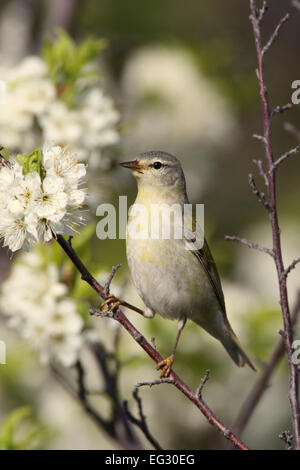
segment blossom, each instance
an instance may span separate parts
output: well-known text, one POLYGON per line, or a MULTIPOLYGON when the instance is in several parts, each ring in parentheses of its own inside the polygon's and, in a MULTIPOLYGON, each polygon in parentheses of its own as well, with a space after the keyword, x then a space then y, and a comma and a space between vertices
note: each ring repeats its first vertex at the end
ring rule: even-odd
POLYGON ((4 243, 13 251, 24 248, 35 242, 48 242, 55 234, 72 234, 76 227, 83 224, 83 218, 78 210, 85 201, 86 195, 85 191, 81 186, 86 173, 85 166, 75 160, 73 152, 68 149, 57 146, 45 145, 42 151, 36 151, 29 155, 23 155, 19 162, 23 162, 24 167, 15 160, 10 161, 10 166, 4 166, 0 168, 0 237, 4 239, 4 243), (30 160, 34 166, 30 167, 30 160))
MULTIPOLYGON (((18 66, 7 68, 1 67, 1 77, 6 83, 6 103, 2 107, 0 122, 1 144, 14 152, 28 152, 33 148, 40 147, 44 141, 52 141, 62 146, 68 144, 77 149, 77 158, 82 161, 87 161, 92 154, 92 161, 98 165, 101 158, 101 150, 106 147, 117 144, 119 140, 119 133, 117 129, 117 124, 120 118, 119 112, 115 109, 113 100, 105 94, 98 79, 87 79, 70 77, 70 83, 63 84, 67 90, 72 89, 72 96, 71 103, 63 98, 59 84, 54 80, 49 67, 44 59, 37 56, 28 56, 22 60, 18 66)), ((93 70, 98 77, 99 72, 93 65, 93 70)), ((88 63, 84 67, 88 70, 92 64, 88 63)))
POLYGON ((6 83, 6 102, 3 106, 0 118, 1 142, 4 146, 16 150, 28 151, 36 146, 40 144, 39 134, 36 128, 35 120, 46 111, 51 102, 54 100, 56 92, 54 86, 50 81, 47 76, 48 69, 45 63, 39 58, 35 56, 27 56, 18 66, 11 68, 2 70, 2 78, 6 83))
POLYGON ((83 327, 83 321, 77 310, 75 302, 67 296, 67 286, 59 281, 59 271, 57 266, 51 262, 45 266, 39 252, 36 250, 28 253, 23 253, 14 265, 8 279, 4 282, 0 299, 0 306, 3 313, 7 318, 9 326, 17 329, 33 348, 39 351, 41 363, 48 363, 53 360, 57 360, 65 366, 70 366, 75 363, 83 343, 81 334, 83 327))

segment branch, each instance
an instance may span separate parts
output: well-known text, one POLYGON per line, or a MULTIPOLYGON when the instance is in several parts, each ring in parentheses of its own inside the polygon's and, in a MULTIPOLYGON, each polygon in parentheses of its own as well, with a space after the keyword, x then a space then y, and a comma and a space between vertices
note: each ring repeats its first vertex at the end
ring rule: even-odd
POLYGON ((291 411, 295 440, 295 445, 296 449, 300 449, 300 412, 298 398, 298 370, 292 359, 293 349, 292 350, 293 338, 292 323, 289 306, 285 270, 282 256, 281 239, 277 209, 275 169, 276 169, 276 164, 273 153, 271 134, 271 115, 267 89, 264 72, 264 56, 278 36, 281 28, 289 18, 288 14, 283 17, 278 24, 266 45, 262 46, 260 22, 255 0, 250 0, 250 19, 252 26, 256 50, 258 67, 256 72, 258 78, 263 117, 264 141, 265 154, 268 173, 268 209, 271 225, 273 244, 274 260, 277 272, 280 296, 280 301, 284 326, 284 342, 287 355, 289 371, 289 396, 291 411))
POLYGON ((283 431, 280 435, 279 433, 279 437, 284 443, 287 451, 288 450, 293 450, 292 444, 293 436, 289 431, 283 431))
POLYGON ((129 420, 139 428, 143 433, 147 439, 152 445, 156 450, 163 450, 158 442, 152 435, 149 430, 144 412, 143 413, 142 401, 138 393, 138 388, 134 388, 133 397, 137 403, 139 415, 139 419, 133 416, 129 409, 127 400, 124 402, 124 406, 126 414, 129 420))
MULTIPOLYGON (((285 349, 283 338, 280 338, 277 344, 274 348, 266 365, 261 375, 256 382, 244 403, 239 413, 239 415, 233 428, 235 432, 241 435, 249 421, 264 393, 269 386, 270 379, 276 367, 279 363, 284 354, 285 349)), ((300 291, 298 294, 292 318, 293 325, 296 325, 300 311, 300 291)))
POLYGON ((280 157, 273 163, 272 171, 278 167, 282 162, 291 156, 296 154, 299 153, 300 149, 300 145, 290 150, 285 153, 280 157))
POLYGON ((121 264, 117 264, 117 265, 112 267, 112 270, 104 286, 105 292, 107 297, 109 295, 110 291, 110 286, 113 279, 118 269, 122 266, 121 264))
POLYGON ((264 180, 266 187, 269 184, 266 172, 264 171, 263 164, 261 160, 256 160, 254 159, 253 161, 256 166, 258 167, 260 174, 264 180))
POLYGON ((198 387, 196 391, 196 393, 197 397, 201 398, 202 396, 202 392, 205 384, 209 379, 210 370, 206 370, 204 377, 202 378, 198 387))
POLYGON ((266 199, 265 194, 259 191, 256 185, 253 175, 250 173, 248 176, 250 186, 254 195, 256 195, 260 203, 264 206, 267 211, 269 211, 271 210, 269 202, 266 199))
POLYGON ((261 50, 261 55, 264 56, 265 54, 269 49, 272 45, 275 39, 277 38, 282 27, 287 21, 289 18, 289 13, 287 13, 280 21, 276 27, 268 42, 266 44, 261 50))
MULTIPOLYGON (((103 393, 110 398, 113 406, 112 419, 106 419, 102 417, 98 410, 93 407, 87 397, 92 394, 86 387, 85 382, 85 371, 81 362, 78 360, 75 366, 77 373, 77 389, 73 386, 65 376, 60 371, 58 367, 51 363, 51 370, 53 374, 58 381, 65 389, 69 393, 75 398, 100 429, 105 431, 109 437, 113 439, 117 444, 125 449, 140 449, 140 443, 136 438, 126 418, 125 412, 119 402, 116 391, 116 380, 110 375, 107 377, 108 372, 103 374, 106 387, 105 391, 103 393)), ((100 346, 98 344, 94 346, 100 346)), ((97 393, 101 393, 99 390, 97 393)))
POLYGON ((271 118, 278 114, 281 114, 288 110, 292 109, 293 108, 293 104, 292 103, 288 103, 285 105, 281 105, 277 106, 272 110, 271 114, 271 118))
MULTIPOLYGON (((173 380, 174 386, 190 400, 201 412, 212 426, 220 433, 235 445, 239 449, 244 450, 248 450, 248 448, 233 432, 218 419, 203 400, 197 396, 172 370, 169 378, 173 380)), ((121 324, 147 354, 157 363, 162 361, 161 355, 157 352, 137 329, 133 325, 118 307, 114 312, 108 312, 101 315, 109 316, 121 324)), ((96 280, 88 270, 77 255, 75 251, 61 235, 57 235, 56 240, 68 256, 72 262, 77 268, 81 274, 81 278, 85 281, 105 300, 108 298, 104 288, 96 280)))
POLYGON ((282 275, 285 279, 287 278, 289 273, 293 270, 300 261, 300 258, 296 258, 298 259, 293 260, 293 262, 286 268, 282 274, 282 275))
POLYGON ((263 252, 271 256, 272 257, 274 257, 274 253, 272 249, 267 248, 255 243, 253 243, 244 238, 242 238, 235 236, 230 236, 226 235, 225 238, 225 240, 230 241, 234 241, 239 242, 245 245, 249 248, 251 249, 255 249, 259 251, 263 252))

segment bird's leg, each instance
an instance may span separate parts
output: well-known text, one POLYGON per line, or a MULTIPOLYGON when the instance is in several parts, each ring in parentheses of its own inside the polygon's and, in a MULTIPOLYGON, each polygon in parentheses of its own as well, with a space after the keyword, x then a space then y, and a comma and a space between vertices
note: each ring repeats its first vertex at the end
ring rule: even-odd
POLYGON ((100 311, 104 313, 111 311, 113 312, 117 307, 121 305, 134 311, 147 318, 153 318, 155 314, 152 310, 148 308, 144 311, 132 305, 125 301, 121 300, 113 295, 114 294, 110 294, 103 303, 102 303, 100 307, 100 311))
POLYGON ((173 348, 172 353, 169 357, 163 360, 156 365, 156 370, 162 370, 160 377, 160 378, 164 378, 169 376, 170 375, 172 364, 173 366, 174 358, 175 354, 179 340, 187 319, 184 315, 179 319, 178 324, 178 330, 175 343, 173 348))

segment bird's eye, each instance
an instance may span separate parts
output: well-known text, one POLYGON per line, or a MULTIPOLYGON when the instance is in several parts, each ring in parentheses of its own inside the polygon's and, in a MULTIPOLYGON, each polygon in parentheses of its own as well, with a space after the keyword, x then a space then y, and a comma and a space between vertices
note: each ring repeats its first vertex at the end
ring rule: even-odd
POLYGON ((155 163, 154 161, 153 167, 156 169, 160 169, 162 167, 162 163, 158 161, 156 161, 155 163))

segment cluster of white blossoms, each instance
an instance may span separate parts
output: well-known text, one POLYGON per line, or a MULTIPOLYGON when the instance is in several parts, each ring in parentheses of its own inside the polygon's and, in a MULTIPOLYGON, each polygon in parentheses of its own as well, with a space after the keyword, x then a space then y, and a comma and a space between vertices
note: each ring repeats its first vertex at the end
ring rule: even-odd
POLYGON ((74 106, 68 106, 61 98, 61 90, 51 80, 48 66, 44 60, 37 56, 28 56, 19 64, 12 68, 0 68, 0 79, 4 81, 6 86, 5 104, 1 105, 0 122, 1 145, 8 148, 13 152, 28 152, 30 149, 40 147, 44 141, 52 141, 59 145, 69 144, 77 150, 79 160, 86 161, 92 156, 94 161, 101 158, 101 150, 105 147, 117 144, 119 140, 119 135, 116 126, 120 118, 119 112, 115 109, 113 101, 110 97, 105 95, 97 80, 92 81, 88 84, 79 80, 75 87, 74 106))
POLYGON ((75 302, 67 294, 67 286, 59 281, 59 268, 54 264, 45 264, 37 250, 27 253, 23 253, 14 264, 9 277, 2 285, 2 294, 0 298, 0 307, 3 314, 8 317, 8 325, 18 330, 31 346, 39 351, 41 361, 44 365, 51 361, 56 360, 66 367, 72 366, 76 361, 83 343, 82 331, 83 327, 83 321, 77 310, 75 302))
POLYGON ((76 162, 73 153, 66 147, 45 145, 42 150, 37 150, 28 155, 21 155, 0 167, 0 238, 4 238, 4 245, 14 252, 22 247, 26 249, 31 244, 36 242, 40 243, 47 242, 57 234, 71 235, 76 228, 84 222, 79 210, 85 201, 86 191, 82 186, 86 172, 85 164, 76 162))

